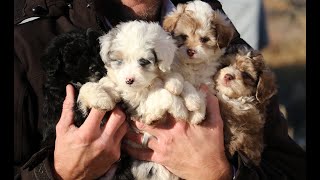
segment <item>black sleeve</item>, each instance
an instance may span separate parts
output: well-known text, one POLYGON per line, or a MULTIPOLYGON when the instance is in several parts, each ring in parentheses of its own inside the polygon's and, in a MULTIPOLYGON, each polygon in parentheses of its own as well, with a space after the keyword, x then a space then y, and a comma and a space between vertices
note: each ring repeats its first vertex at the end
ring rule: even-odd
POLYGON ((26 73, 25 67, 16 54, 14 54, 14 124, 14 144, 13 163, 14 179, 53 179, 52 172, 50 164, 52 164, 49 157, 53 155, 53 148, 49 148, 47 147, 39 151, 40 147, 41 136, 38 130, 37 125, 38 127, 37 118, 38 114, 36 108, 36 97, 29 83, 26 73))

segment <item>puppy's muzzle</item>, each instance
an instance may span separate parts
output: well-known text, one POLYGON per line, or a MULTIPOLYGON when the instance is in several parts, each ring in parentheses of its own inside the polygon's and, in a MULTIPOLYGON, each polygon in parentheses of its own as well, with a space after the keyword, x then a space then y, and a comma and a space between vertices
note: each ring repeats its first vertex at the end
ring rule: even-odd
POLYGON ((126 84, 128 84, 130 85, 134 83, 134 78, 126 78, 126 82, 125 80, 126 84))
POLYGON ((230 74, 229 74, 225 74, 224 79, 226 82, 230 81, 234 79, 236 78, 232 75, 230 74))
POLYGON ((187 49, 187 53, 189 57, 191 57, 197 52, 195 50, 191 49, 187 49))

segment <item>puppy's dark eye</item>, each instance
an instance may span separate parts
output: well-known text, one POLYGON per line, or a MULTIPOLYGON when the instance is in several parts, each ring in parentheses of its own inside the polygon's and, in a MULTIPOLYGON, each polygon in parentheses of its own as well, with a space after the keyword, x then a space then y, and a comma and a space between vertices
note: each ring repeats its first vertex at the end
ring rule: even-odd
POLYGON ((204 37, 200 38, 200 41, 203 43, 205 43, 209 41, 210 39, 207 37, 204 37))
POLYGON ((94 73, 96 71, 94 66, 90 66, 89 69, 90 72, 94 73))
POLYGON ((249 73, 245 72, 241 72, 242 77, 245 79, 252 79, 253 81, 253 78, 249 73))
POLYGON ((184 34, 182 34, 177 37, 183 41, 185 41, 186 40, 188 36, 184 34))
POLYGON ((245 84, 252 86, 253 86, 257 83, 254 81, 256 81, 249 73, 245 72, 241 72, 242 77, 245 84))
POLYGON ((150 61, 142 58, 143 59, 139 59, 138 62, 140 65, 144 67, 145 66, 151 63, 150 61))

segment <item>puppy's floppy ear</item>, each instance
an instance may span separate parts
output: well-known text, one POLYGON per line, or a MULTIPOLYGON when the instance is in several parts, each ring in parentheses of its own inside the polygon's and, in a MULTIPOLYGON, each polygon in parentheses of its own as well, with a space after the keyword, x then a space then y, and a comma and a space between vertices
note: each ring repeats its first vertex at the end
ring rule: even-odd
POLYGON ((108 60, 109 60, 108 54, 110 50, 112 42, 112 41, 115 37, 117 32, 117 28, 113 28, 115 29, 110 30, 107 34, 103 35, 98 38, 99 39, 100 49, 100 54, 102 61, 106 64, 108 64, 108 60))
POLYGON ((215 27, 216 31, 216 37, 218 42, 218 46, 221 48, 227 47, 232 39, 235 32, 234 28, 231 23, 227 16, 221 12, 217 10, 215 10, 211 18, 211 22, 214 27, 215 27))
POLYGON ((247 48, 247 52, 246 57, 250 59, 251 59, 251 61, 257 71, 266 70, 267 68, 264 62, 264 58, 260 51, 252 49, 248 50, 247 48))
POLYGON ((185 4, 178 4, 177 7, 177 9, 171 13, 169 15, 165 16, 163 23, 163 28, 168 32, 173 32, 180 17, 184 12, 187 5, 185 4))
POLYGON ((155 41, 155 45, 154 50, 157 56, 158 62, 158 66, 160 70, 164 72, 169 71, 170 71, 171 65, 174 59, 176 48, 177 50, 177 47, 174 40, 170 35, 166 34, 159 34, 159 38, 155 41))
POLYGON ((88 28, 86 32, 87 40, 87 41, 90 47, 91 46, 96 46, 98 43, 98 38, 103 34, 99 32, 92 29, 93 28, 88 28))
POLYGON ((276 80, 275 75, 271 70, 267 69, 262 71, 259 77, 259 81, 257 86, 256 95, 257 100, 261 103, 262 103, 269 99, 274 95, 278 92, 277 91, 276 80))

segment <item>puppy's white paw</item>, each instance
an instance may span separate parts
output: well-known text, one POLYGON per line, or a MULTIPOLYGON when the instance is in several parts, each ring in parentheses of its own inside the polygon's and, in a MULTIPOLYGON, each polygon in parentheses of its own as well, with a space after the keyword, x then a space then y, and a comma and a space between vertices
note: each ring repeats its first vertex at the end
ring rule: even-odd
POLYGON ((198 111, 194 111, 190 113, 189 122, 192 124, 198 124, 202 122, 205 118, 205 114, 201 113, 198 111))
POLYGON ((202 122, 205 118, 206 114, 206 104, 201 104, 200 109, 198 111, 194 111, 190 113, 189 119, 188 119, 191 124, 198 124, 202 122))
POLYGON ((89 109, 94 108, 109 111, 113 109, 116 103, 114 99, 102 88, 101 87, 98 83, 88 82, 81 87, 79 93, 78 100, 77 100, 80 105, 80 109, 81 108, 83 112, 85 109, 89 109))
POLYGON ((138 114, 142 115, 142 117, 144 117, 142 121, 145 123, 150 124, 155 121, 161 119, 168 112, 171 107, 173 101, 172 97, 175 96, 172 94, 167 90, 163 88, 159 88, 161 89, 156 89, 152 91, 148 94, 147 98, 145 101, 141 102, 137 109, 138 114))
POLYGON ((143 118, 142 117, 141 122, 146 124, 149 125, 156 121, 157 121, 163 118, 163 113, 162 115, 158 114, 148 114, 143 118))
POLYGON ((175 95, 180 95, 182 93, 184 80, 181 74, 177 73, 170 73, 164 77, 164 88, 170 92, 175 95))
POLYGON ((184 97, 185 103, 186 106, 189 111, 198 111, 200 109, 201 103, 202 102, 200 96, 197 95, 199 94, 190 94, 184 97))
POLYGON ((178 119, 187 120, 189 115, 189 113, 187 107, 186 107, 182 98, 177 96, 173 96, 172 98, 173 100, 171 108, 168 109, 168 111, 173 117, 178 119))
POLYGON ((92 97, 89 102, 91 107, 98 109, 100 109, 108 111, 112 110, 115 106, 116 103, 112 99, 106 92, 104 93, 99 93, 92 97))
POLYGON ((181 94, 185 101, 185 104, 188 110, 191 111, 198 111, 200 108, 202 103, 205 103, 203 99, 204 99, 205 95, 200 91, 197 91, 195 87, 190 83, 187 81, 185 81, 184 84, 184 86, 182 94, 181 94))

